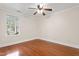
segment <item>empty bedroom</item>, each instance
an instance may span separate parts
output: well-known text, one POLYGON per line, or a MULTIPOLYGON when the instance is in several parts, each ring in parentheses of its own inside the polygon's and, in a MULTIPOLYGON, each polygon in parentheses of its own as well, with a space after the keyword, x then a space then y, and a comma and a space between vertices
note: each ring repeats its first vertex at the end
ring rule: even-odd
POLYGON ((79 56, 79 3, 0 3, 0 56, 79 56))

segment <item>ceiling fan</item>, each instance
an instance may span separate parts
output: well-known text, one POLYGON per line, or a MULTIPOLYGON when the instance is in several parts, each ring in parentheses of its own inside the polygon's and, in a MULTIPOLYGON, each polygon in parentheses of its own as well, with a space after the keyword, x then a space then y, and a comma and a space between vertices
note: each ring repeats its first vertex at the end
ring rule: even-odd
POLYGON ((36 8, 28 8, 31 9, 36 9, 36 11, 32 14, 35 15, 38 13, 43 15, 44 17, 46 15, 44 11, 52 11, 52 8, 44 8, 44 6, 39 5, 38 4, 36 8))

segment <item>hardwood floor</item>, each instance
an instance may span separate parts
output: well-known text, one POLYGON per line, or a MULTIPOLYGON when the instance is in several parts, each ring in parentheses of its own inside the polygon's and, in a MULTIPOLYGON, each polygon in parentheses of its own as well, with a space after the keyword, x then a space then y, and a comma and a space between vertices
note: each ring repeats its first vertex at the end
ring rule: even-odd
POLYGON ((0 48, 0 57, 2 55, 3 56, 8 55, 6 54, 12 53, 16 51, 19 51, 19 55, 22 56, 79 56, 79 49, 74 48, 66 46, 59 44, 55 43, 42 40, 38 39, 34 39, 36 40, 33 40, 25 42, 18 44, 9 46, 2 48, 0 48))

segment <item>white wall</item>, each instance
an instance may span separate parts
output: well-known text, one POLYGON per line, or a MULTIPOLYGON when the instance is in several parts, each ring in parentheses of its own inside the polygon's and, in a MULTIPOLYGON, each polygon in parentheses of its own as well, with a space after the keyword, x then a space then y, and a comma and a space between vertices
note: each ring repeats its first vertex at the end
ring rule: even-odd
POLYGON ((33 39, 37 37, 37 31, 36 26, 37 28, 36 24, 36 21, 34 19, 26 17, 19 13, 11 10, 0 10, 0 47, 2 47, 14 44, 26 41, 33 39), (18 17, 19 19, 19 24, 20 34, 18 35, 7 35, 6 30, 6 21, 7 15, 13 15, 18 17))
POLYGON ((0 10, 0 47, 2 47, 18 43, 26 41, 33 39, 38 38, 54 42, 70 46, 74 47, 79 48, 79 7, 75 7, 75 8, 70 9, 60 12, 52 14, 51 16, 45 17, 42 16, 42 19, 40 15, 39 19, 38 17, 33 17, 35 18, 31 17, 26 17, 21 14, 18 13, 10 10, 4 11, 6 10, 0 10), (20 30, 20 34, 15 36, 10 36, 12 35, 8 36, 6 33, 6 16, 9 15, 14 15, 18 16, 19 20, 19 24, 20 28, 19 26, 20 30))
POLYGON ((61 12, 56 13, 52 15, 51 16, 50 18, 46 19, 42 19, 40 23, 40 28, 41 26, 40 31, 41 29, 40 34, 40 38, 42 38, 42 39, 54 42, 66 45, 74 47, 79 48, 79 7, 74 7, 76 8, 72 8, 61 12))

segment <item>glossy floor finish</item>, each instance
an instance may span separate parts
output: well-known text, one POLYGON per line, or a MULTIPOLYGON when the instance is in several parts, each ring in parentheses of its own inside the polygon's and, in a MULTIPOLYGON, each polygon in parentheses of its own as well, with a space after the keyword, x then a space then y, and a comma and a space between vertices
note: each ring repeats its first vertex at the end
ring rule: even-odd
POLYGON ((9 46, 2 48, 0 48, 0 55, 4 56, 10 53, 12 53, 16 51, 20 52, 19 53, 19 56, 79 56, 79 49, 74 48, 62 45, 55 43, 42 40, 38 39, 34 39, 36 40, 33 40, 25 42, 18 44, 9 46))

